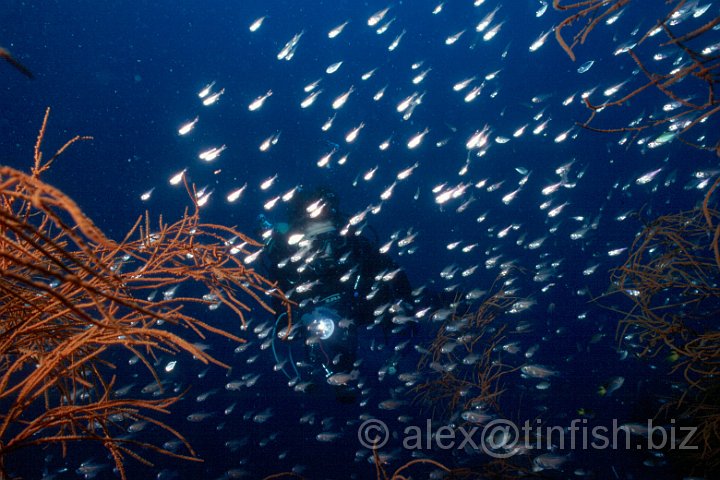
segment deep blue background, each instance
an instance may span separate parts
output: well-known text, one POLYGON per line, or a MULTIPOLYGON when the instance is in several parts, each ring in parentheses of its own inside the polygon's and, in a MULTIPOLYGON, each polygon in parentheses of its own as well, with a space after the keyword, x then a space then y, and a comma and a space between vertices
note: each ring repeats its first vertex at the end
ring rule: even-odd
MULTIPOLYGON (((368 16, 387 5, 381 2, 328 1, 28 2, 8 0, 0 10, 0 41, 37 75, 31 82, 4 64, 0 66, 0 155, 2 163, 26 170, 31 163, 32 149, 45 107, 53 108, 43 148, 47 156, 74 134, 94 136, 94 140, 73 146, 48 172, 46 179, 70 195, 107 234, 119 239, 145 209, 168 220, 178 217, 190 203, 184 190, 168 186, 167 178, 186 167, 190 182, 216 190, 202 218, 255 234, 263 203, 295 186, 330 185, 339 192, 342 210, 351 215, 373 203, 400 170, 420 161, 418 170, 398 187, 379 215, 368 220, 383 244, 395 230, 418 230, 418 253, 396 257, 416 287, 425 284, 438 291, 448 285, 437 274, 451 263, 463 268, 481 264, 474 276, 463 280, 458 289, 488 288, 498 271, 485 269, 484 260, 499 254, 531 273, 541 263, 561 262, 549 293, 540 293, 543 284, 530 282, 523 294, 539 301, 525 317, 537 326, 521 340, 524 348, 541 343, 535 362, 556 367, 563 375, 549 392, 537 392, 528 383, 527 394, 508 400, 532 413, 539 405, 554 418, 572 418, 577 407, 593 408, 600 416, 627 420, 644 407, 638 396, 647 365, 633 361, 618 362, 614 339, 617 316, 592 304, 580 289, 596 295, 608 290, 608 270, 624 257, 607 257, 607 250, 629 245, 641 225, 635 218, 618 223, 616 215, 641 208, 646 217, 693 207, 703 193, 685 188, 694 171, 717 167, 717 158, 674 142, 657 150, 616 144, 621 136, 574 130, 578 137, 556 145, 552 138, 589 114, 578 100, 579 93, 597 87, 593 99, 600 103, 602 90, 631 78, 623 93, 640 82, 628 57, 611 55, 635 27, 644 32, 655 22, 654 9, 629 9, 612 28, 597 28, 573 64, 550 36, 541 50, 529 54, 527 46, 564 17, 550 8, 540 19, 534 16, 540 2, 504 2, 493 22, 505 21, 500 33, 490 43, 478 38, 473 26, 496 5, 493 1, 475 9, 469 1, 448 2, 441 15, 430 15, 435 2, 396 2, 386 18, 398 17, 387 33, 379 37, 365 25, 368 16), (492 146, 485 157, 473 159, 467 177, 456 176, 466 160, 465 142, 473 132, 489 124, 494 134, 508 137, 524 123, 530 123, 523 138, 492 146), (554 168, 574 160, 571 177, 586 170, 576 189, 562 189, 553 196, 553 206, 570 202, 559 218, 550 219, 537 207, 546 200, 540 188, 557 181, 554 168), (489 183, 506 182, 495 194, 471 188, 463 199, 442 208, 435 204, 430 189, 441 183, 475 182, 487 178, 489 183), (465 77, 486 75, 500 69, 476 101, 467 105, 450 87, 465 77), (314 163, 331 148, 329 141, 350 152, 347 165, 320 170, 314 163), (427 92, 409 123, 402 121, 394 108, 398 102, 414 91, 427 92), (332 113, 330 101, 354 84, 355 90, 328 133, 319 128, 332 113), (621 395, 599 401, 596 388, 615 374, 627 377, 621 395), (195 94, 210 81, 227 90, 216 105, 204 108, 195 94), (322 76, 322 93, 313 107, 301 111, 302 87, 322 76), (517 166, 532 171, 529 182, 510 205, 503 205, 499 198, 518 187, 517 166), (277 61, 276 54, 292 36, 304 30, 293 61, 277 61), (197 159, 199 151, 224 144, 229 148, 210 166, 197 159), (543 110, 551 120, 545 135, 534 137, 532 116, 543 110), (431 129, 421 148, 406 150, 407 138, 426 127, 431 129), (636 177, 661 166, 665 171, 651 185, 634 185, 636 177), (581 241, 571 241, 568 234, 598 218, 598 226, 581 241), (453 240, 480 244, 470 255, 444 248, 453 240), (262 139, 281 130, 280 142, 265 154, 257 151, 262 139), (177 127, 199 114, 201 120, 190 136, 178 137, 177 127), (246 105, 269 89, 274 92, 260 111, 249 112, 246 105), (225 194, 247 182, 249 186, 238 204, 226 204, 225 194), (529 250, 515 242, 524 233, 527 242, 549 235, 541 249, 529 250), (363 121, 366 125, 355 144, 344 145, 345 133, 363 121), (377 164, 375 180, 352 187, 352 180, 377 164), (339 37, 329 41, 326 31, 348 19, 350 23, 339 37), (277 173, 279 179, 269 192, 260 192, 259 182, 277 173), (261 15, 269 16, 258 33, 248 32, 249 23, 261 15), (385 48, 403 28, 408 31, 395 52, 385 48), (443 39, 463 29, 468 29, 455 46, 446 46, 443 39), (409 81, 425 67, 433 69, 417 88, 409 81), (521 229, 500 240, 496 233, 513 223, 521 229), (325 75, 325 67, 341 59, 345 62, 335 75, 325 75), (454 209, 472 195, 477 199, 463 214, 454 209), (392 134, 395 144, 385 153, 377 145, 392 134), (590 58, 597 63, 580 76, 576 68, 590 58), (377 104, 370 97, 387 83, 386 96, 377 104), (581 270, 599 262, 596 275, 586 278, 581 270), (142 203, 139 195, 155 186, 151 201, 142 203), (434 148, 434 143, 448 135, 452 141, 444 148, 434 148), (377 67, 373 78, 362 83, 360 74, 377 67), (588 344, 591 335, 605 333, 601 344, 588 344), (560 102, 575 92, 577 100, 567 108, 560 102), (488 219, 479 226, 475 219, 487 211, 488 219), (425 64, 416 71, 409 66, 420 60, 425 64), (548 96, 542 103, 531 103, 535 96, 548 96), (671 174, 678 180, 662 185, 671 174)), ((338 409, 332 398, 302 396, 284 386, 284 377, 271 372, 272 356, 264 351, 253 366, 238 365, 237 370, 263 373, 258 385, 233 397, 223 390, 226 372, 211 370, 190 396, 219 386, 222 399, 198 409, 192 398, 179 408, 178 425, 205 459, 202 476, 212 479, 237 466, 258 475, 308 464, 308 477, 345 478, 343 465, 367 479, 374 474, 369 464, 354 465, 355 437, 345 422, 363 412, 338 409), (317 445, 318 426, 298 428, 298 416, 310 410, 336 417, 334 430, 345 430, 344 445, 317 445), (220 434, 181 420, 195 410, 217 411, 209 426, 228 422, 220 434), (276 412, 270 423, 261 425, 241 420, 243 412, 268 408, 276 412), (221 444, 236 437, 250 437, 240 454, 227 455, 221 444), (222 410, 237 400, 236 417, 223 418, 222 410), (256 442, 276 432, 279 438, 261 449, 256 442)), ((657 114, 663 97, 651 94, 603 116, 598 125, 621 126, 641 114, 657 114)), ((609 463, 632 470, 643 467, 602 452, 588 458, 576 454, 577 465, 607 473, 609 463)), ((216 347, 218 354, 240 363, 228 345, 216 347)), ((176 471, 187 468, 161 459, 160 466, 176 471)), ((207 314, 220 323, 228 320, 226 312, 207 314)), ((701 127, 699 134, 717 131, 717 122, 701 127)), ((385 386, 378 386, 376 401, 389 397, 385 386)), ((64 461, 73 472, 77 457, 64 461)), ((51 470, 59 467, 56 458, 46 464, 51 470)), ((101 452, 90 459, 106 464, 101 452)), ((282 219, 281 207, 268 216, 282 219)))

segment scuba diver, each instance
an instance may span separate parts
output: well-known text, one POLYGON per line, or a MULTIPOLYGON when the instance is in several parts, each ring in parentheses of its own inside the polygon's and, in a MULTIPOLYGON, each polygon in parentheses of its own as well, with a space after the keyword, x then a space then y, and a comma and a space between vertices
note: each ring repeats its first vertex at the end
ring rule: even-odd
POLYGON ((287 352, 284 356, 279 344, 287 332, 278 331, 285 314, 280 315, 276 320, 272 343, 273 351, 277 363, 293 385, 304 380, 297 366, 310 369, 312 378, 322 375, 330 385, 334 386, 337 399, 343 403, 354 403, 357 398, 357 389, 351 385, 358 375, 357 363, 358 330, 380 327, 386 342, 393 327, 414 325, 412 318, 413 301, 411 285, 406 275, 389 256, 381 253, 376 245, 347 223, 347 218, 339 212, 337 195, 328 189, 319 188, 313 191, 299 191, 288 204, 288 222, 272 224, 262 215, 265 243, 265 258, 270 278, 274 279, 289 298, 297 304, 293 312, 293 328, 287 336, 290 340, 300 337, 304 342, 305 361, 295 363, 292 347, 299 342, 287 342, 287 352))

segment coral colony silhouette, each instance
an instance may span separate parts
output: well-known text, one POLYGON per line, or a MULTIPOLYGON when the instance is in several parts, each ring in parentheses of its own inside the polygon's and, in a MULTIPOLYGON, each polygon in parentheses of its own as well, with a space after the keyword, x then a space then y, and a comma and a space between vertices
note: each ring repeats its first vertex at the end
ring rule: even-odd
POLYGON ((40 149, 49 115, 47 111, 35 148, 34 163, 30 175, 8 167, 0 167, 0 399, 0 476, 6 477, 13 451, 55 443, 65 448, 78 441, 93 441, 102 444, 111 454, 121 478, 125 478, 124 461, 129 457, 149 464, 139 451, 149 451, 191 460, 200 460, 182 434, 154 417, 168 411, 181 395, 169 395, 153 400, 122 397, 116 391, 110 356, 123 350, 138 357, 161 384, 151 364, 156 352, 191 355, 202 362, 228 367, 192 343, 209 335, 221 336, 240 343, 244 339, 183 312, 185 304, 224 304, 236 314, 239 327, 245 323, 244 313, 250 310, 243 297, 272 312, 262 297, 275 296, 288 305, 280 291, 253 270, 244 267, 239 257, 260 245, 231 228, 201 223, 196 209, 171 225, 160 221, 153 227, 148 215, 139 220, 120 243, 107 238, 69 197, 41 180, 41 175, 70 145, 87 137, 74 137, 46 162, 40 149), (139 440, 121 438, 129 423, 142 419, 160 427, 185 444, 185 453, 171 452, 159 446, 139 440), (209 291, 202 298, 183 297, 148 300, 148 292, 191 282, 209 291))

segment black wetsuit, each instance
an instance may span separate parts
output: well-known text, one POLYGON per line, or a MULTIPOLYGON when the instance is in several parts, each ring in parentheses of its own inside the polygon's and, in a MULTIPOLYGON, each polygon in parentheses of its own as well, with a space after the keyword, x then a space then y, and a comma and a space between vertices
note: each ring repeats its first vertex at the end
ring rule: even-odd
MULTIPOLYGON (((412 291, 407 277, 390 257, 379 252, 378 247, 366 238, 350 232, 342 236, 333 223, 326 220, 294 227, 285 233, 275 231, 266 248, 266 258, 270 275, 298 306, 293 311, 294 322, 298 327, 296 338, 304 342, 304 362, 311 370, 311 377, 323 376, 332 384, 334 374, 350 374, 356 367, 359 331, 379 325, 383 331, 384 343, 389 342, 394 315, 408 315, 411 309, 412 291), (325 317, 334 319, 334 333, 326 339, 319 339, 311 330, 312 319, 325 317), (310 245, 289 245, 290 236, 305 232, 310 245)), ((347 384, 333 387, 337 400, 343 403, 354 403, 360 394, 355 385, 347 384)))
MULTIPOLYGON (((291 292, 293 300, 300 304, 306 299, 318 297, 322 299, 335 295, 340 296, 342 301, 338 302, 341 316, 352 319, 357 326, 366 326, 376 321, 375 310, 384 304, 401 302, 408 306, 411 299, 411 286, 405 272, 399 271, 389 280, 376 280, 377 275, 392 273, 399 269, 398 265, 387 255, 380 253, 377 246, 365 237, 356 235, 351 232, 346 235, 342 235, 335 229, 316 236, 312 239, 315 258, 307 264, 302 264, 303 260, 293 263, 288 259, 299 250, 288 245, 289 234, 275 234, 268 246, 268 255, 270 278, 278 281, 280 288, 287 292, 291 292), (297 292, 297 286, 313 283, 307 292, 297 292), (304 271, 297 272, 299 266, 304 266, 304 271)), ((387 328, 391 320, 390 315, 386 315, 380 323, 387 328)))

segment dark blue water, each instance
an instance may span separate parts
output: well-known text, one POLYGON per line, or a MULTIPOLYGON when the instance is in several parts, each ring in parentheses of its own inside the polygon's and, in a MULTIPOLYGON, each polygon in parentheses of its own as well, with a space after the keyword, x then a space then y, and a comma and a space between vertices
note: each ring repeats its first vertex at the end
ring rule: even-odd
MULTIPOLYGON (((655 149, 636 144, 618 145, 621 134, 600 134, 574 127, 565 143, 552 140, 590 114, 578 97, 594 87, 593 100, 603 101, 602 90, 629 79, 622 95, 643 82, 629 56, 612 54, 635 30, 649 30, 664 3, 656 0, 651 8, 628 8, 614 25, 597 27, 573 64, 550 35, 539 51, 530 53, 527 46, 565 17, 551 8, 538 19, 535 14, 541 3, 447 1, 441 14, 431 15, 435 3, 422 0, 395 2, 384 21, 396 18, 386 34, 378 35, 365 23, 386 3, 341 1, 27 2, 7 0, 0 9, 0 44, 15 54, 37 77, 31 82, 5 64, 0 66, 0 156, 3 164, 27 170, 45 107, 53 108, 43 148, 47 155, 77 133, 95 138, 73 146, 44 177, 72 197, 109 236, 119 239, 144 211, 177 219, 190 204, 186 191, 168 184, 169 177, 186 167, 188 181, 215 191, 201 215, 206 222, 235 226, 253 236, 260 232, 257 216, 263 212, 272 222, 286 220, 282 205, 266 212, 264 202, 294 187, 328 186, 338 193, 341 211, 350 216, 373 204, 399 171, 420 162, 412 177, 398 184, 379 215, 369 215, 365 235, 383 245, 397 230, 419 232, 415 254, 389 252, 415 288, 422 285, 448 299, 476 288, 488 290, 500 270, 485 267, 486 259, 498 255, 520 267, 521 295, 536 300, 535 306, 506 322, 529 321, 533 328, 509 339, 522 345, 521 354, 501 357, 514 367, 527 363, 547 365, 560 372, 546 391, 514 372, 504 379, 503 415, 516 421, 541 417, 549 424, 567 426, 581 408, 592 412, 596 424, 643 422, 657 409, 655 386, 667 380, 646 361, 620 358, 616 330, 619 315, 590 300, 609 289, 609 271, 626 257, 609 257, 607 251, 629 246, 642 225, 637 217, 617 222, 617 215, 642 209, 644 219, 690 208, 702 201, 703 191, 687 187, 695 172, 718 167, 716 156, 674 142, 655 149), (466 176, 457 175, 468 159, 466 140, 488 124, 492 147, 481 158, 472 157, 466 176), (497 72, 474 102, 468 103, 451 86, 465 78, 497 72), (471 185, 462 199, 438 206, 431 189, 443 183, 452 186, 466 181, 471 185), (569 162, 576 188, 563 188, 548 198, 541 189, 560 180, 553 170, 569 162), (485 42, 474 26, 496 6, 501 6, 491 26, 505 21, 496 37, 485 42), (196 93, 213 80, 226 91, 215 106, 203 107, 196 93), (412 92, 426 93, 410 120, 403 121, 395 106, 412 92), (329 103, 352 85, 355 90, 327 133, 319 128, 334 113, 329 103), (311 108, 300 109, 304 86, 321 77, 323 92, 311 108), (281 62, 275 57, 287 40, 304 30, 293 60, 281 62), (468 278, 441 279, 438 272, 455 263, 461 271, 478 263, 478 270, 468 278), (597 395, 597 387, 617 375, 625 378, 623 387, 609 398, 597 395), (530 172, 528 183, 507 206, 499 199, 517 188, 519 166, 530 172), (224 144, 228 148, 212 165, 197 159, 198 152, 224 144), (406 149, 408 137, 428 127, 429 133, 418 149, 406 149), (557 261, 551 280, 533 283, 534 272, 557 261), (552 219, 539 206, 550 198, 553 207, 568 202, 561 215, 552 219), (270 89, 273 93, 258 112, 249 112, 247 104, 270 89), (189 136, 177 136, 178 127, 198 115, 201 121, 189 136), (267 153, 257 150, 262 140, 280 130, 280 140, 267 153), (336 144, 340 147, 329 169, 315 163, 336 144), (637 185, 634 179, 660 167, 664 171, 648 185, 637 185), (247 183, 248 187, 238 203, 225 202, 226 193, 247 183), (469 255, 446 247, 450 242, 479 245, 469 255), (363 121, 357 142, 347 145, 344 136, 363 121), (343 33, 330 41, 327 31, 350 19, 343 33), (579 241, 569 234, 593 223, 593 228, 579 241), (261 192, 260 182, 278 173, 272 189, 261 192), (444 44, 446 36, 468 29, 453 46, 444 44), (426 68, 432 69, 420 86, 410 80, 426 68), (247 27, 260 16, 268 16, 257 33, 247 27), (374 180, 352 182, 377 165, 374 180), (577 74, 578 66, 589 59, 596 62, 587 73, 577 74), (533 136, 531 129, 550 118, 545 133, 533 136), (394 52, 386 46, 405 29, 406 33, 394 52), (528 242, 547 236, 540 249, 527 249, 528 242), (394 144, 384 153, 376 146, 391 136, 394 144), (325 67, 342 59, 337 73, 326 75, 325 67), (376 103, 371 97, 386 84, 385 98, 376 103), (531 361, 522 352, 534 345, 540 346, 531 361), (366 82, 358 77, 375 67, 378 71, 366 82), (496 233, 511 225, 518 226, 502 239, 496 233), (511 134, 525 123, 529 126, 519 139, 511 134), (139 195, 154 187, 150 201, 142 202, 139 195), (475 199, 463 213, 456 208, 471 197, 475 199), (334 163, 343 153, 350 153, 345 166, 334 163), (503 181, 499 191, 488 193, 487 186, 503 181), (565 107, 561 102, 574 93, 576 101, 565 107), (597 264, 594 275, 583 275, 583 270, 597 264), (497 135, 511 139, 505 144, 493 142, 497 135), (448 145, 437 149, 435 143, 448 137, 448 145), (485 189, 473 185, 487 178, 485 189)), ((230 341, 210 340, 212 354, 233 365, 231 372, 202 366, 181 357, 171 382, 192 389, 164 420, 182 432, 205 462, 198 464, 153 455, 154 468, 127 461, 131 478, 229 478, 242 473, 253 479, 301 465, 306 478, 374 478, 375 470, 355 437, 361 414, 378 415, 400 430, 397 415, 409 415, 420 425, 432 414, 415 403, 390 412, 378 410, 377 402, 406 393, 389 392, 399 384, 379 381, 376 373, 403 337, 386 342, 378 331, 361 332, 358 354, 369 393, 368 406, 338 404, 330 387, 321 384, 312 394, 294 392, 253 333, 246 333, 253 344, 239 355, 230 341), (254 387, 229 392, 224 385, 246 373, 261 375, 254 387), (340 434, 337 441, 326 443, 315 440, 322 430, 340 434), (212 414, 200 424, 184 420, 194 411, 212 414), (272 415, 266 423, 253 422, 252 415, 270 409, 272 415), (300 416, 316 412, 315 425, 299 424, 300 416), (205 402, 197 402, 197 395, 216 389, 205 402), (231 415, 222 411, 235 403, 231 415)), ((572 451, 562 470, 543 472, 564 479, 580 468, 596 478, 677 478, 663 469, 642 464, 659 456, 645 451, 572 451)), ((24 477, 77 478, 76 470, 84 460, 103 466, 97 478, 114 478, 106 452, 89 447, 61 458, 59 450, 49 449, 43 462, 12 466, 24 477)), ((651 93, 598 118, 597 127, 623 126, 640 115, 656 115, 667 98, 651 93)), ((409 372, 419 359, 412 346, 430 345, 438 325, 427 322, 413 337, 401 364, 409 372)), ((118 373, 121 385, 136 383, 135 392, 151 381, 146 372, 123 363, 118 373)), ((230 311, 197 311, 199 317, 238 332, 230 311)), ((472 454, 436 451, 423 454, 458 466, 473 460, 472 454)), ((396 438, 389 446, 396 467, 412 458, 396 438)), ((151 425, 139 436, 162 443, 167 437, 151 425)), ((253 313, 251 327, 275 319, 259 309, 253 313)), ((694 138, 717 131, 717 121, 699 126, 694 138)), ((714 5, 705 17, 718 14, 714 5)))

